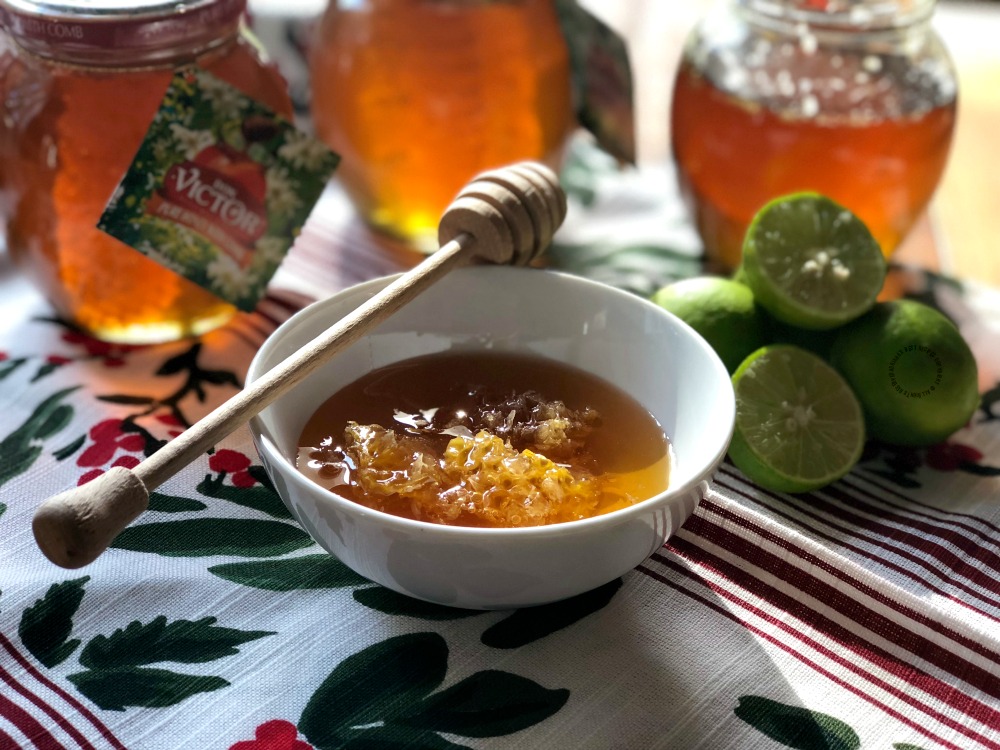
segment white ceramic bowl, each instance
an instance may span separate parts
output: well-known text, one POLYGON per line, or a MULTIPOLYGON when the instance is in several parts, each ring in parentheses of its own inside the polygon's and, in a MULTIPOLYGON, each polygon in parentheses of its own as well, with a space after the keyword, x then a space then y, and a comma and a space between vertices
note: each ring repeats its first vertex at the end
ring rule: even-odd
MULTIPOLYGON (((455 270, 390 319, 335 358, 251 421, 251 430, 263 464, 291 512, 318 543, 359 574, 403 594, 446 605, 482 609, 515 608, 559 600, 590 590, 626 573, 651 555, 691 515, 728 447, 734 423, 734 397, 728 373, 708 344, 687 325, 652 303, 608 286, 552 271, 487 266, 455 270), (674 450, 670 483, 666 492, 626 509, 575 522, 517 529, 464 528, 409 520, 365 508, 318 486, 295 469, 296 442, 306 421, 325 399, 363 374, 396 361, 452 348, 481 348, 535 354, 574 365, 618 385, 645 406, 663 427, 674 450)), ((385 278, 355 286, 299 312, 275 331, 253 359, 247 378, 248 384, 389 283, 385 278)))

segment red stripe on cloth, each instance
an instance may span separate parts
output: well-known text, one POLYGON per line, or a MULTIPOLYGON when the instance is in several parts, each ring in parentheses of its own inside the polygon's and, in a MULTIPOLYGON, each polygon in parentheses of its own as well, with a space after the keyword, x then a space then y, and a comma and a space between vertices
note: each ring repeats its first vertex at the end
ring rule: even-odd
MULTIPOLYGON (((911 717, 894 709, 850 682, 837 676, 794 648, 791 644, 759 628, 727 609, 679 585, 644 566, 639 566, 636 570, 686 595, 722 615, 778 648, 832 682, 915 730, 925 737, 950 750, 969 750, 964 746, 957 746, 931 731, 924 723, 918 722, 911 717)), ((688 570, 659 554, 659 561, 667 567, 684 575, 699 584, 753 612, 770 623, 790 632, 804 642, 810 642, 780 622, 726 591, 709 583, 688 570)), ((845 663, 821 644, 809 643, 812 647, 857 673, 854 664, 845 663)), ((889 685, 884 685, 887 691, 913 705, 912 699, 889 685)), ((979 735, 970 735, 963 731, 966 736, 974 736, 977 740, 979 735)), ((918 706, 925 713, 929 712, 922 706, 918 706)), ((942 722, 950 726, 952 722, 942 722)))
POLYGON ((922 518, 937 526, 945 526, 957 529, 978 540, 997 546, 997 540, 1000 535, 1000 528, 981 518, 968 514, 956 513, 935 507, 895 492, 895 497, 905 502, 893 501, 863 486, 861 482, 866 482, 877 488, 882 489, 878 484, 867 479, 852 474, 839 480, 841 485, 879 503, 905 513, 907 520, 911 517, 922 518), (988 529, 984 530, 964 521, 967 519, 977 521, 988 529))
MULTIPOLYGON (((896 547, 878 538, 873 538, 858 534, 854 528, 839 524, 814 512, 809 508, 775 493, 758 490, 768 498, 795 509, 799 513, 839 532, 846 536, 885 550, 912 563, 953 588, 993 608, 1000 608, 1000 600, 991 597, 962 582, 950 578, 935 566, 905 548, 896 547)), ((809 531, 858 554, 864 556, 932 589, 939 591, 925 578, 880 556, 870 553, 839 538, 823 534, 816 529, 783 515, 809 531)), ((772 512, 777 513, 772 507, 762 502, 760 498, 733 485, 724 483, 717 474, 715 481, 721 486, 767 508, 772 512)), ((996 621, 1000 619, 984 610, 951 594, 942 594, 949 599, 996 621)), ((819 500, 810 495, 808 500, 811 505, 821 504, 819 500)), ((731 475, 735 481, 746 481, 735 475, 731 475)))
MULTIPOLYGON (((741 557, 801 591, 807 591, 810 595, 873 631, 902 646, 955 676, 967 679, 986 694, 1000 698, 1000 680, 977 665, 952 653, 943 647, 907 629, 901 624, 863 605, 838 588, 819 579, 787 559, 763 550, 755 543, 702 516, 693 516, 685 530, 741 557), (951 671, 947 664, 948 659, 954 659, 968 666, 971 674, 964 676, 951 671)), ((962 635, 934 619, 903 605, 789 541, 754 524, 749 520, 709 501, 703 501, 704 508, 793 554, 809 566, 817 568, 906 618, 932 630, 1000 667, 1000 654, 972 638, 962 635)), ((811 611, 799 600, 772 587, 767 587, 789 605, 794 605, 797 610, 811 611)), ((749 578, 755 584, 747 590, 758 591, 755 587, 764 585, 748 572, 720 559, 722 563, 731 568, 745 581, 749 578)), ((679 537, 677 541, 691 549, 699 549, 679 537)), ((1000 711, 996 724, 1000 727, 1000 711)), ((819 617, 826 620, 825 616, 815 613, 819 617)))
POLYGON ((60 688, 36 669, 16 648, 4 635, 0 632, 0 644, 18 663, 27 672, 35 679, 58 696, 68 704, 90 723, 115 750, 128 750, 106 725, 73 696, 60 688))
MULTIPOLYGON (((1000 579, 995 577, 1000 571, 1000 557, 978 543, 956 532, 931 525, 913 518, 906 518, 897 514, 881 513, 882 520, 877 520, 848 511, 842 506, 829 511, 846 522, 898 543, 904 547, 912 547, 946 565, 949 570, 993 594, 1000 596, 1000 579), (932 535, 958 549, 965 554, 958 554, 936 542, 925 534, 932 535), (912 533, 908 528, 888 525, 889 520, 927 533, 923 534, 912 533), (984 567, 978 567, 970 563, 969 559, 978 561, 984 567)), ((829 485, 821 493, 849 505, 863 503, 835 485, 829 485)), ((828 502, 820 500, 820 504, 826 509, 831 507, 828 502)), ((822 496, 814 493, 810 502, 822 496)))
POLYGON ((9 721, 40 750, 67 750, 48 730, 29 713, 20 706, 16 704, 0 693, 0 715, 9 721))
MULTIPOLYGON (((874 562, 906 578, 919 583, 929 591, 972 612, 998 623, 1000 618, 940 588, 911 570, 892 561, 846 541, 841 537, 825 533, 814 526, 808 525, 788 513, 785 513, 762 501, 760 497, 744 491, 735 485, 725 483, 717 477, 715 482, 720 486, 767 510, 771 514, 806 531, 811 535, 829 542, 835 545, 874 562)), ((821 518, 801 507, 795 507, 803 515, 842 532, 846 535, 851 535, 851 530, 821 518)), ((968 589, 967 593, 983 600, 974 590, 968 589)), ((779 496, 773 496, 774 501, 787 502, 779 496)), ((858 537, 863 541, 871 541, 866 538, 858 537)), ((948 579, 937 576, 950 583, 948 579)))
POLYGON ((16 692, 29 701, 67 733, 83 750, 96 750, 86 738, 70 721, 28 688, 17 681, 15 677, 0 665, 0 678, 9 685, 16 692))
POLYGON ((9 734, 0 729, 0 750, 18 750, 18 744, 9 734))
MULTIPOLYGON (((987 529, 985 538, 994 540, 996 535, 1000 533, 1000 526, 972 514, 944 510, 919 501, 904 494, 896 488, 885 485, 871 477, 867 471, 863 474, 852 474, 852 478, 864 481, 883 492, 903 500, 946 515, 952 518, 964 521, 975 522, 975 526, 970 524, 968 528, 973 529, 977 526, 981 526, 987 529)), ((981 530, 976 533, 983 533, 981 530)))
MULTIPOLYGON (((974 708, 971 713, 966 701, 956 702, 957 689, 913 666, 903 664, 890 654, 802 603, 798 598, 766 584, 731 564, 678 537, 672 549, 698 564, 714 570, 731 581, 823 632, 839 645, 951 707, 965 712, 972 718, 989 726, 1000 726, 1000 711, 966 695, 974 708)), ((844 594, 808 575, 794 575, 783 579, 829 604, 843 614, 866 612, 882 626, 863 625, 918 655, 990 696, 1000 693, 1000 681, 984 670, 950 653, 928 640, 899 626, 891 620, 858 605, 844 594), (941 663, 950 657, 966 666, 963 674, 956 674, 954 668, 941 663)), ((751 543, 743 544, 731 539, 722 539, 735 547, 754 548, 758 558, 765 555, 778 571, 792 567, 783 563, 775 556, 761 551, 751 543)), ((712 529, 709 535, 723 538, 735 536, 720 529, 712 529)))

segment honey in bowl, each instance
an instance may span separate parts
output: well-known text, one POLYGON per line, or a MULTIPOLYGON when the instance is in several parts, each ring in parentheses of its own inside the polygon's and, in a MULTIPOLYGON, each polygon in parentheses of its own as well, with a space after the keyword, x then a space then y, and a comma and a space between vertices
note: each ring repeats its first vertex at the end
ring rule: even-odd
POLYGON ((497 528, 535 526, 579 520, 624 508, 666 490, 670 471, 670 445, 660 424, 637 401, 611 383, 563 363, 525 355, 478 351, 438 353, 410 359, 375 370, 335 393, 311 416, 299 439, 297 469, 318 484, 346 498, 376 510, 411 519, 449 525, 497 528))

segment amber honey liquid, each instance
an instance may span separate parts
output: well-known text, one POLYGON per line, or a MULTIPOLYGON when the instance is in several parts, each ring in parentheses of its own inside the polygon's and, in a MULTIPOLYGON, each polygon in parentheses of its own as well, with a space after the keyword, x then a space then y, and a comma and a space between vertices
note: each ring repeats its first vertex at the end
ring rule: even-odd
MULTIPOLYGON (((370 373, 339 391, 312 415, 300 436, 298 468, 316 482, 352 500, 397 515, 425 520, 436 515, 434 507, 441 498, 418 493, 404 499, 393 497, 385 487, 395 481, 401 486, 413 477, 404 467, 412 457, 409 453, 394 473, 395 479, 384 479, 381 493, 370 497, 360 492, 352 475, 355 467, 338 465, 334 470, 323 458, 334 453, 316 449, 324 444, 330 449, 342 444, 345 426, 350 422, 382 425, 404 435, 415 418, 428 414, 437 425, 444 425, 481 410, 484 394, 506 394, 516 401, 529 392, 562 402, 569 409, 597 416, 596 424, 570 458, 552 453, 563 466, 584 461, 588 472, 606 477, 609 491, 588 508, 587 515, 605 513, 654 496, 668 487, 670 466, 668 442, 659 424, 638 402, 613 385, 577 369, 541 358, 477 352, 436 354, 404 361, 370 373)), ((439 455, 454 433, 442 435, 435 426, 420 433, 419 442, 428 455, 439 455)), ((461 513, 451 522, 457 525, 505 525, 484 522, 483 514, 461 513)), ((547 522, 575 520, 577 508, 559 509, 547 522)), ((519 437, 507 438, 520 451, 519 437)), ((497 483, 508 481, 508 476, 500 476, 497 483)))
POLYGON ((917 114, 888 118, 861 118, 845 116, 792 116, 723 92, 686 62, 680 69, 675 85, 672 118, 672 143, 682 191, 692 211, 708 256, 727 269, 739 265, 744 232, 755 212, 773 197, 804 190, 822 192, 853 211, 866 223, 887 256, 893 252, 927 206, 944 170, 955 121, 956 103, 954 98, 917 114))
MULTIPOLYGON (((18 97, 30 99, 8 169, 12 214, 8 221, 8 244, 13 258, 33 276, 58 312, 103 340, 127 343, 150 343, 194 335, 215 327, 236 313, 231 305, 95 228, 106 204, 129 167, 173 75, 173 68, 121 72, 48 65, 40 61, 30 74, 36 82, 26 87, 21 80, 0 80, 8 98, 16 84, 18 97)), ((241 40, 199 62, 209 72, 247 92, 288 117, 292 114, 284 84, 275 70, 261 66, 248 44, 241 40)))
POLYGON ((462 186, 479 171, 531 158, 557 168, 574 121, 571 105, 568 54, 550 0, 518 0, 514 2, 469 2, 461 0, 372 0, 331 7, 322 21, 311 56, 312 107, 317 133, 343 158, 336 174, 362 216, 376 226, 426 249, 436 248, 437 225, 443 212, 462 186))

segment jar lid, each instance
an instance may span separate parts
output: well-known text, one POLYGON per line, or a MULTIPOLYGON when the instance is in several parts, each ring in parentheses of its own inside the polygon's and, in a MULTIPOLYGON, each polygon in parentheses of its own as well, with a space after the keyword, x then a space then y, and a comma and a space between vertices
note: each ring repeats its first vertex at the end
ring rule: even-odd
POLYGON ((229 35, 238 23, 246 7, 246 0, 0 0, 0 23, 21 46, 39 56, 75 63, 95 65, 162 62, 203 50, 229 35))

